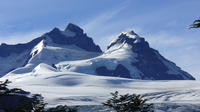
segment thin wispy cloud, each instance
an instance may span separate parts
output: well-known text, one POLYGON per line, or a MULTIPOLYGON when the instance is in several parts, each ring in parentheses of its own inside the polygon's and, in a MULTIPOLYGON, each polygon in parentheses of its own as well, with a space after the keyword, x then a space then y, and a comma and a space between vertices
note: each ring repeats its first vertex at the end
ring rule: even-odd
POLYGON ((82 26, 86 32, 92 33, 90 32, 94 32, 98 33, 95 35, 98 35, 100 33, 105 32, 105 30, 107 30, 115 24, 116 24, 116 21, 113 25, 112 20, 118 16, 116 15, 119 15, 122 10, 127 6, 127 4, 123 4, 123 6, 120 5, 120 7, 115 8, 111 10, 104 12, 101 13, 90 19, 89 20, 84 22, 82 26), (99 29, 99 32, 96 32, 97 29, 99 29))
POLYGON ((153 33, 147 36, 149 37, 145 38, 153 45, 156 45, 153 47, 169 47, 167 46, 176 47, 183 47, 184 50, 184 47, 183 46, 197 45, 200 44, 200 38, 195 37, 197 36, 191 35, 174 35, 167 32, 159 32, 157 33, 153 33))
POLYGON ((102 46, 102 45, 106 44, 113 39, 115 38, 113 37, 117 35, 116 34, 115 32, 114 35, 110 29, 113 29, 116 25, 118 23, 114 23, 114 24, 109 21, 111 20, 117 16, 120 12, 121 11, 122 11, 124 7, 121 8, 117 9, 116 9, 109 11, 106 12, 98 15, 95 17, 89 20, 89 21, 82 25, 82 26, 86 33, 87 32, 89 36, 96 36, 95 40, 93 40, 97 42, 97 44, 100 44, 103 49, 105 49, 106 46, 102 46), (111 32, 108 31, 110 30, 111 32))
POLYGON ((119 35, 120 32, 124 31, 133 30, 139 32, 140 30, 140 29, 134 26, 131 26, 130 28, 130 23, 126 22, 124 22, 127 18, 122 19, 120 16, 121 16, 121 13, 125 13, 124 12, 129 5, 130 5, 130 1, 129 0, 122 3, 117 7, 112 9, 105 12, 103 12, 99 14, 94 17, 83 23, 82 27, 89 36, 95 37, 94 40, 96 43, 100 45, 103 50, 105 50, 108 44, 119 35))

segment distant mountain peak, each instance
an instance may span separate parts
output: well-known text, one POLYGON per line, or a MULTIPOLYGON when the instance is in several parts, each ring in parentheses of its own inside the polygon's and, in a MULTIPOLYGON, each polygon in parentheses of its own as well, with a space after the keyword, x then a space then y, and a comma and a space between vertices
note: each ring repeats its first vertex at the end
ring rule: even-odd
POLYGON ((44 38, 50 38, 50 42, 52 42, 59 45, 76 45, 78 47, 83 49, 87 51, 94 52, 102 52, 99 46, 94 43, 92 39, 93 38, 88 37, 86 33, 84 33, 83 29, 76 25, 71 23, 69 23, 64 31, 60 30, 57 28, 55 28, 51 31, 47 33, 46 33, 44 38))
POLYGON ((59 33, 60 31, 60 29, 56 27, 54 28, 49 32, 52 33, 59 33))
POLYGON ((140 43, 145 42, 144 38, 141 37, 132 30, 129 31, 120 33, 120 34, 116 39, 111 42, 107 48, 108 49, 113 46, 118 44, 122 44, 127 43, 129 45, 135 46, 133 45, 140 43))
POLYGON ((76 25, 71 23, 69 23, 64 31, 67 32, 72 31, 70 32, 75 32, 77 34, 83 34, 83 32, 84 34, 83 29, 76 25))
POLYGON ((126 34, 126 35, 131 37, 132 36, 138 36, 138 34, 137 34, 132 30, 126 32, 122 32, 122 34, 126 34))

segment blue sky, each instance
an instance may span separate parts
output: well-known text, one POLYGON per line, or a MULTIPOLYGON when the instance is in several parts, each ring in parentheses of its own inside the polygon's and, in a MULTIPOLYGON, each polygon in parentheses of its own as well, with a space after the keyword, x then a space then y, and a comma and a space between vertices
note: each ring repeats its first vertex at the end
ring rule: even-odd
POLYGON ((200 29, 187 29, 193 20, 199 18, 200 0, 18 0, 14 1, 8 0, 1 0, 0 9, 0 42, 12 44, 27 42, 39 36, 55 27, 62 29, 64 29, 69 22, 76 24, 82 27, 89 36, 93 38, 96 43, 100 45, 103 50, 105 50, 110 41, 116 37, 121 31, 133 30, 148 41, 150 42, 150 46, 160 51, 161 54, 174 62, 184 70, 186 70, 198 79, 200 79, 200 59, 199 61, 200 53, 199 51, 200 47, 200 29))

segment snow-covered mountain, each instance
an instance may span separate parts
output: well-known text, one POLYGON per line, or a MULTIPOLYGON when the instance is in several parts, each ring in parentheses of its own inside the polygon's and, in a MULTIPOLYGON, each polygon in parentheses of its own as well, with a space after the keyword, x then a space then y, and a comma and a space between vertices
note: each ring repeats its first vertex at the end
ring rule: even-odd
POLYGON ((116 39, 112 41, 105 52, 101 55, 91 59, 74 61, 67 61, 61 62, 56 65, 58 70, 65 71, 77 72, 81 73, 92 74, 107 76, 114 76, 128 78, 139 79, 162 80, 194 80, 194 79, 191 75, 184 71, 183 71, 172 62, 166 59, 162 56, 159 53, 159 52, 149 47, 149 45, 147 41, 143 38, 137 35, 134 31, 129 31, 131 32, 122 32, 116 39))
POLYGON ((53 30, 30 42, 25 44, 12 45, 8 45, 4 44, 0 45, 0 76, 7 74, 7 76, 28 73, 32 72, 39 64, 44 63, 49 65, 53 67, 57 70, 63 72, 67 71, 87 74, 94 75, 109 76, 129 78, 137 79, 154 80, 195 80, 192 76, 186 72, 182 70, 173 63, 161 56, 158 51, 157 51, 152 48, 150 48, 148 42, 143 38, 138 35, 133 31, 126 32, 122 32, 116 39, 112 41, 105 52, 103 54, 99 46, 95 44, 91 38, 87 36, 81 28, 75 25, 70 23, 63 32, 57 28, 54 28, 53 30))
POLYGON ((51 65, 53 65, 59 62, 69 60, 79 60, 91 58, 101 54, 102 52, 99 46, 95 45, 92 39, 85 34, 82 29, 75 25, 70 23, 63 32, 57 28, 55 28, 51 31, 47 33, 46 33, 40 37, 35 39, 28 43, 24 44, 10 45, 4 44, 4 43, 0 45, 0 76, 4 76, 6 74, 10 72, 18 74, 31 72, 37 65, 41 63, 45 63, 51 65))

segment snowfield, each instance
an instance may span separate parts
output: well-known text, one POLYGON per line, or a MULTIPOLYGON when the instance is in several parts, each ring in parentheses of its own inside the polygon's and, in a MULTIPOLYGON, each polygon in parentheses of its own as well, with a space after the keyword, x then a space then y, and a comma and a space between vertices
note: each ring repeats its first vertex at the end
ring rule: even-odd
POLYGON ((92 74, 98 75, 96 72, 96 68, 103 66, 104 66, 110 70, 114 70, 117 66, 119 64, 125 65, 128 70, 129 70, 131 74, 135 74, 131 76, 131 77, 135 79, 140 79, 140 74, 142 74, 137 68, 132 66, 131 63, 132 62, 137 62, 138 60, 136 59, 137 55, 136 53, 131 52, 131 46, 130 46, 127 44, 123 44, 121 45, 117 45, 105 51, 102 55, 92 58, 83 60, 71 61, 63 61, 57 64, 56 63, 57 68, 61 71, 68 71, 81 73, 90 74, 94 75, 92 74))
POLYGON ((0 79, 3 80, 8 79, 13 82, 9 85, 12 89, 14 87, 21 88, 34 94, 39 93, 43 95, 49 107, 61 104, 66 104, 71 106, 75 106, 79 105, 80 112, 85 112, 89 111, 94 112, 94 109, 98 109, 100 111, 110 111, 109 109, 99 106, 103 102, 110 97, 110 92, 119 91, 120 94, 133 93, 142 94, 146 95, 146 97, 151 103, 155 103, 155 107, 158 112, 168 111, 187 112, 193 111, 197 112, 200 111, 200 106, 198 106, 200 103, 200 86, 199 88, 200 82, 198 81, 186 81, 188 80, 180 81, 150 81, 129 79, 116 77, 112 77, 91 75, 80 73, 63 71, 61 72, 50 66, 46 64, 40 64, 31 72, 23 74, 9 74, 0 79))

